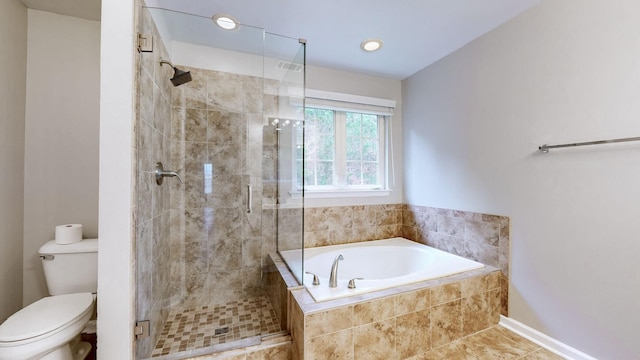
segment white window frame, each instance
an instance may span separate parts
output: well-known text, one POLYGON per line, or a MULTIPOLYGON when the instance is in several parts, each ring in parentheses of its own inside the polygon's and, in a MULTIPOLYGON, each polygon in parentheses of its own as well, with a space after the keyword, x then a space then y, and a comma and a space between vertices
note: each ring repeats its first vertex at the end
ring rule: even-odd
MULTIPOLYGON (((333 161, 334 165, 333 174, 333 185, 306 185, 304 190, 307 192, 338 191, 380 190, 386 189, 388 181, 387 177, 386 154, 386 124, 388 120, 386 116, 353 111, 333 110, 334 114, 334 128, 335 144, 334 153, 335 157, 333 161), (350 185, 346 184, 347 163, 346 154, 347 153, 346 116, 346 112, 352 112, 360 114, 373 115, 377 117, 378 135, 378 153, 377 157, 378 161, 377 170, 377 174, 378 184, 372 185, 350 185)), ((298 192, 302 190, 300 184, 296 184, 298 192)))
MULTIPOLYGON (((391 193, 390 184, 392 173, 392 158, 390 137, 391 119, 396 102, 391 100, 307 89, 305 93, 305 107, 334 110, 335 151, 334 168, 335 185, 313 186, 305 185, 304 190, 297 187, 297 181, 293 182, 290 194, 292 198, 300 198, 304 192, 304 198, 339 198, 354 197, 387 196, 391 193), (378 115, 379 142, 378 151, 378 177, 380 183, 376 185, 346 185, 346 112, 378 115), (338 131, 339 123, 345 124, 338 131)), ((295 174, 295 159, 293 165, 295 174)))

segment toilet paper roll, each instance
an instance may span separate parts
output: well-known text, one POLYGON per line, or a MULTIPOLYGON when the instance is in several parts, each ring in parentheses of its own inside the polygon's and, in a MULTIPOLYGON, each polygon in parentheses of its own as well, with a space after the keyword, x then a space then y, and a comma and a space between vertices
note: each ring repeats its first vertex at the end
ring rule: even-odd
POLYGON ((66 224, 56 226, 55 231, 55 243, 64 245, 71 244, 79 242, 82 240, 82 224, 66 224))

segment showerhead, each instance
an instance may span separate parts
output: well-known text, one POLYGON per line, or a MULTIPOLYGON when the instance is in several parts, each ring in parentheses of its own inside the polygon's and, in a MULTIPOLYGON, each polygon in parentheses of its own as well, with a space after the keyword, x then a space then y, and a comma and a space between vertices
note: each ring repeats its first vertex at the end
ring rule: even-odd
POLYGON ((191 76, 190 71, 184 71, 174 67, 174 76, 170 80, 174 86, 178 86, 188 82, 192 81, 192 77, 191 76))
POLYGON ((191 76, 190 71, 184 71, 174 66, 168 61, 161 59, 160 60, 161 67, 163 64, 167 64, 172 67, 174 71, 174 75, 173 76, 170 80, 172 82, 173 86, 178 86, 188 82, 192 81, 192 77, 191 76))

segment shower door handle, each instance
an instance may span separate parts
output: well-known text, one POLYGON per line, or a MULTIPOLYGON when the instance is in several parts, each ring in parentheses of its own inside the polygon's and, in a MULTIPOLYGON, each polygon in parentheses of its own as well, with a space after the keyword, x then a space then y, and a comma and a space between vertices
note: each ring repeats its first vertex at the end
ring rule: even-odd
POLYGON ((247 185, 247 213, 252 213, 252 187, 251 185, 247 185))

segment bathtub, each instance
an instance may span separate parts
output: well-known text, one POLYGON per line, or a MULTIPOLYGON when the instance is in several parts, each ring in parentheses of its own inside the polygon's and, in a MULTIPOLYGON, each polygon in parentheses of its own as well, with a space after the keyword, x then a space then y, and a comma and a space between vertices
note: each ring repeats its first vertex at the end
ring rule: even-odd
MULTIPOLYGON (((312 285, 313 276, 305 273, 303 283, 316 302, 320 302, 389 288, 455 274, 484 267, 483 264, 402 238, 389 239, 304 249, 304 271, 318 274, 320 285, 312 285), (338 263, 338 287, 329 288, 329 278, 332 264, 337 255, 342 255, 344 259, 338 263), (348 281, 354 278, 363 278, 363 280, 355 280, 356 289, 348 289, 348 281)), ((300 277, 303 270, 300 250, 291 250, 280 253, 291 270, 302 284, 300 277)))

